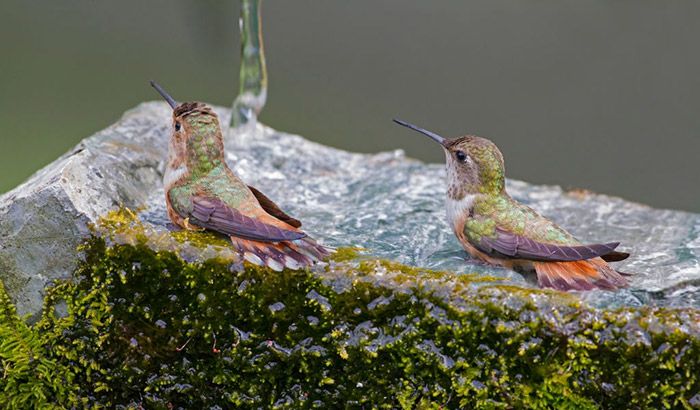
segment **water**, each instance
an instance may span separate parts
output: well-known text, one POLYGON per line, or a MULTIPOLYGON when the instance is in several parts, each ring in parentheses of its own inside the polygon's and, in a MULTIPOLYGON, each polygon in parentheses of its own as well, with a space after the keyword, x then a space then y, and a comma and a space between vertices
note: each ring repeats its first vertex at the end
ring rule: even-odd
POLYGON ((260 8, 262 0, 241 0, 241 12, 239 20, 239 26, 241 34, 241 62, 239 72, 239 91, 233 105, 230 126, 240 126, 250 122, 255 123, 259 114, 265 104, 267 96, 267 75, 262 33, 260 8))
MULTIPOLYGON (((394 260, 414 266, 465 273, 475 272, 502 277, 509 283, 530 287, 536 286, 521 275, 506 269, 492 267, 470 259, 457 242, 446 222, 444 205, 445 173, 442 164, 428 164, 408 158, 400 151, 366 154, 351 153, 311 142, 301 137, 276 131, 261 125, 230 133, 226 143, 228 164, 243 180, 263 191, 285 210, 302 221, 307 232, 329 246, 357 246, 365 248, 367 255, 394 260)), ((618 269, 633 274, 630 288, 613 292, 603 291, 582 292, 579 297, 592 305, 602 307, 654 305, 700 307, 700 215, 677 211, 655 209, 617 198, 580 191, 567 192, 556 186, 539 186, 509 179, 507 189, 514 198, 527 204, 567 229, 584 242, 621 241, 620 250, 633 254, 628 260, 613 265, 618 269)), ((165 213, 162 190, 151 194, 148 210, 141 214, 143 220, 162 230, 170 224, 165 213)), ((169 111, 164 104, 152 104, 151 117, 156 131, 166 137, 169 132, 169 111)), ((228 118, 228 111, 218 110, 224 124, 228 118)))

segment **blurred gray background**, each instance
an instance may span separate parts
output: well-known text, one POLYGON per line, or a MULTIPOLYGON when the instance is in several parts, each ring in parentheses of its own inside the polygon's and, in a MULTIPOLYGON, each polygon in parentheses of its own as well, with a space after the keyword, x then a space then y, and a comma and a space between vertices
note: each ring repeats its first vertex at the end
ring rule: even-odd
MULTIPOLYGON (((267 125, 337 147, 365 152, 403 148, 412 157, 435 162, 444 160, 439 148, 419 135, 390 123, 395 115, 450 137, 470 133, 492 138, 504 152, 509 177, 535 182, 585 188, 663 207, 700 211, 698 180, 700 144, 700 1, 617 0, 595 1, 566 0, 394 1, 363 0, 343 1, 266 1, 263 5, 263 23, 270 84, 268 103, 261 118, 267 125)), ((0 11, 0 192, 8 190, 87 136, 117 120, 123 111, 145 100, 158 99, 146 80, 157 79, 179 100, 194 99, 229 106, 237 91, 239 42, 237 1, 190 1, 3 0, 0 11)))

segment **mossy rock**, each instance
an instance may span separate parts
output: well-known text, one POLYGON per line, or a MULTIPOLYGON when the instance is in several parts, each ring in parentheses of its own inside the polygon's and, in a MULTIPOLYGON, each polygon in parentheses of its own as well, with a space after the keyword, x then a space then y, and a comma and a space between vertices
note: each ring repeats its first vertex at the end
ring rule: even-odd
MULTIPOLYGON (((432 271, 364 257, 349 249, 340 250, 328 265, 307 271, 275 272, 219 257, 198 261, 186 261, 175 251, 154 247, 153 238, 139 231, 127 241, 94 237, 83 246, 85 257, 70 282, 60 282, 49 290, 41 320, 31 325, 18 318, 6 294, 0 291, 0 403, 9 409, 42 408, 306 408, 542 408, 697 408, 700 404, 700 315, 695 309, 646 308, 605 311, 585 307, 571 294, 501 286, 491 278, 432 271)), ((114 233, 134 228, 127 219, 109 227, 114 233)), ((158 244, 171 242, 159 237, 158 244)))

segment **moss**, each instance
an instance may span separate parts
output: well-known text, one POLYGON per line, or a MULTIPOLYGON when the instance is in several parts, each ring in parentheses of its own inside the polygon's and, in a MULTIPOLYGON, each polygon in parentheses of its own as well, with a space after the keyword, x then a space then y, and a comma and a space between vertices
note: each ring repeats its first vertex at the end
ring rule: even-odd
POLYGON ((213 245, 225 247, 230 247, 230 240, 223 236, 212 232, 199 232, 183 230, 171 233, 171 236, 181 243, 186 243, 191 244, 196 247, 203 248, 209 245, 213 245))
POLYGON ((138 221, 137 213, 126 207, 122 207, 117 210, 110 212, 106 215, 100 218, 99 222, 93 229, 101 234, 112 236, 126 235, 131 236, 141 241, 145 241, 147 237, 145 227, 138 221))
POLYGON ((64 361, 58 360, 51 350, 55 337, 55 333, 43 333, 39 325, 31 326, 19 318, 4 288, 0 283, 0 363, 2 374, 0 381, 0 402, 3 408, 14 409, 45 408, 62 408, 67 404, 78 404, 82 402, 75 389, 74 368, 64 361))
POLYGON ((330 259, 335 262, 345 262, 355 260, 360 257, 361 253, 364 249, 357 247, 343 247, 345 248, 336 249, 332 255, 331 255, 330 259))
POLYGON ((552 289, 537 289, 520 287, 513 285, 495 284, 486 289, 485 287, 484 291, 500 291, 523 298, 540 297, 545 297, 550 301, 563 305, 568 305, 572 307, 581 307, 580 301, 575 294, 559 291, 552 289))
MULTIPOLYGON (((388 260, 372 260, 361 261, 358 268, 361 273, 368 275, 373 275, 380 271, 399 273, 398 278, 403 278, 404 281, 410 279, 414 280, 417 278, 421 280, 431 279, 436 280, 452 280, 466 284, 500 282, 503 278, 493 276, 477 274, 461 274, 457 275, 452 272, 446 271, 441 271, 411 266, 388 260)), ((536 293, 542 292, 535 289, 536 293)))
POLYGON ((604 311, 587 308, 557 292, 528 291, 476 281, 471 278, 369 259, 355 260, 345 251, 324 270, 278 273, 221 259, 187 262, 171 251, 154 251, 149 238, 119 244, 94 237, 84 247, 85 257, 72 282, 61 282, 49 290, 41 320, 32 326, 19 319, 4 292, 0 292, 0 402, 11 408, 65 407, 224 408, 376 407, 381 408, 579 408, 691 408, 700 390, 700 312, 690 309, 639 308, 604 311), (57 315, 57 306, 65 303, 68 315, 57 315))
POLYGON ((174 252, 184 259, 190 261, 201 261, 211 259, 220 259, 235 262, 240 262, 238 255, 232 250, 231 243, 227 237, 211 232, 180 230, 171 231, 151 224, 144 224, 140 219, 138 213, 126 208, 120 208, 101 217, 97 225, 92 228, 96 236, 107 238, 108 244, 145 244, 153 251, 170 251, 174 252))

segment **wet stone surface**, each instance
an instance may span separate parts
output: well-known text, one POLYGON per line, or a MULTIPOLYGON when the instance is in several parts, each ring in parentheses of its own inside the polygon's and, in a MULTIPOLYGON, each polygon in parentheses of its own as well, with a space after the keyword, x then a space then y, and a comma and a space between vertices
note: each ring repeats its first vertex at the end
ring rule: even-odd
MULTIPOLYGON (((316 144, 298 136, 282 133, 261 125, 226 137, 227 162, 244 180, 263 191, 289 213, 303 221, 305 231, 329 246, 358 246, 366 249, 366 254, 426 268, 504 277, 505 283, 534 288, 534 283, 517 273, 472 261, 462 250, 445 222, 443 166, 407 159, 400 150, 370 155, 351 153, 316 144)), ((145 103, 126 113, 118 123, 83 141, 79 146, 41 171, 24 184, 0 197, 0 276, 21 313, 39 311, 43 287, 53 279, 69 277, 76 259, 75 246, 89 234, 88 226, 103 215, 122 206, 140 210, 137 214, 148 234, 161 240, 153 242, 157 248, 177 250, 187 261, 218 256, 236 259, 224 243, 213 239, 205 252, 188 246, 186 234, 177 242, 168 233, 172 228, 165 212, 161 179, 171 125, 170 109, 163 103, 145 103)), ((621 241, 620 249, 633 253, 628 260, 615 265, 618 270, 634 273, 630 288, 615 292, 592 291, 579 294, 584 301, 596 307, 659 305, 678 307, 700 307, 700 215, 677 211, 654 209, 617 198, 580 191, 565 192, 558 187, 532 185, 510 179, 507 187, 512 196, 559 223, 585 242, 621 241)), ((228 122, 227 111, 217 108, 224 124, 228 122)))

